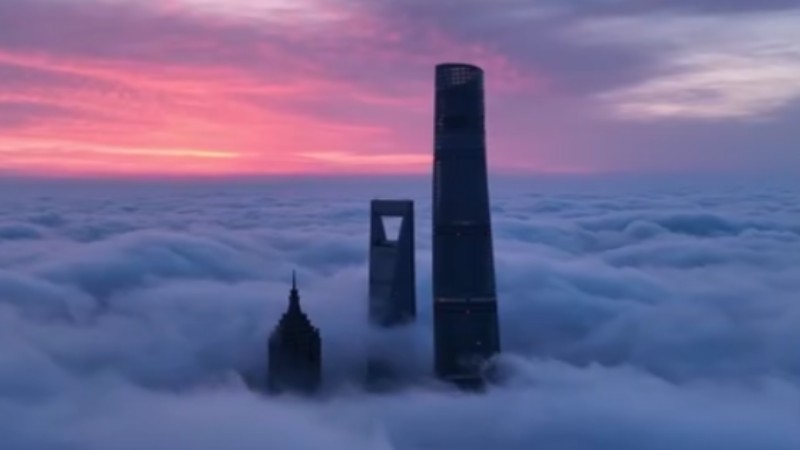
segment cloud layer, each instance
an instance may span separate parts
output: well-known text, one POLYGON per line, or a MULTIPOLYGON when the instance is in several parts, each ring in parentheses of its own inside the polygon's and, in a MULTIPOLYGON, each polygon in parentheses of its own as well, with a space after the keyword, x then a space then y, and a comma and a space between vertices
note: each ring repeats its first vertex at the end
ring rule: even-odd
POLYGON ((494 229, 505 356, 500 361, 504 382, 481 397, 457 393, 431 379, 431 356, 429 203, 426 180, 305 180, 143 184, 6 182, 2 189, 0 226, 0 447, 16 449, 308 448, 419 449, 541 448, 546 449, 798 449, 800 353, 794 349, 800 328, 800 219, 796 184, 764 183, 746 190, 734 182, 681 182, 557 178, 537 180, 498 180, 494 187, 494 229), (368 331, 365 326, 367 201, 372 195, 417 198, 420 320, 395 339, 407 343, 390 354, 407 365, 416 385, 396 394, 368 395, 359 390, 368 331), (285 308, 289 273, 297 267, 304 306, 323 333, 326 386, 321 401, 262 397, 245 390, 238 373, 264 370, 266 335, 285 308))

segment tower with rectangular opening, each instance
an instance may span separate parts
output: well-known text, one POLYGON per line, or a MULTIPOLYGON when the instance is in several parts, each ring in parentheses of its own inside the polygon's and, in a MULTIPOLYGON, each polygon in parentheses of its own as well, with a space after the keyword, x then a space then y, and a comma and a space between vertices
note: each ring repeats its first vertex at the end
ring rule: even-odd
POLYGON ((416 304, 414 255, 414 206, 412 200, 372 200, 371 206, 370 258, 369 267, 369 315, 371 323, 380 327, 390 327, 404 324, 414 320, 416 316, 416 304))
POLYGON ((412 200, 373 200, 371 204, 370 256, 369 267, 369 318, 373 329, 368 346, 367 381, 373 388, 380 388, 394 384, 397 373, 401 371, 399 367, 393 367, 391 360, 388 356, 389 352, 410 352, 410 348, 397 349, 392 347, 400 346, 409 347, 411 343, 399 339, 391 333, 399 327, 414 321, 416 316, 415 250, 414 233, 414 206, 412 200))
POLYGON ((433 291, 435 372, 443 379, 465 386, 482 385, 484 363, 500 350, 499 332, 487 172, 483 79, 483 70, 470 64, 441 64, 436 67, 433 203, 433 291))

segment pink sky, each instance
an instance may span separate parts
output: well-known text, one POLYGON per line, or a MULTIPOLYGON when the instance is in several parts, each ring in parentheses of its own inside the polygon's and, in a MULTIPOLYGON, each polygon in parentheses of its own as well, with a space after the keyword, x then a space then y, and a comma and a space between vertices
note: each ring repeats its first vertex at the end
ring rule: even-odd
MULTIPOLYGON (((657 104, 656 94, 623 104, 602 104, 604 95, 619 103, 649 81, 632 79, 627 88, 586 80, 612 78, 615 60, 592 60, 540 44, 553 36, 522 35, 514 46, 503 36, 504 22, 527 12, 533 20, 558 19, 558 11, 506 9, 514 1, 486 10, 469 0, 462 5, 473 8, 473 17, 455 15, 450 1, 426 11, 420 2, 409 2, 404 10, 384 1, 322 0, 173 0, 153 3, 130 0, 5 0, 0 7, 0 149, 0 169, 23 173, 69 175, 114 174, 167 174, 200 175, 316 173, 402 173, 427 171, 430 163, 433 65, 443 61, 465 61, 481 65, 487 70, 490 162, 495 171, 580 172, 647 169, 649 159, 671 161, 666 150, 648 156, 630 150, 670 131, 646 131, 676 118, 658 116, 661 111, 683 111, 672 105, 657 104), (613 109, 655 116, 645 125, 631 117, 616 117, 613 109), (526 58, 528 44, 533 52, 544 52, 539 60, 526 58)), ((570 28, 576 35, 557 42, 565 48, 591 52, 579 38, 595 33, 599 24, 576 18, 570 28)), ((742 119, 731 114, 726 118, 711 106, 704 117, 692 110, 679 119, 704 122, 708 128, 742 119)), ((706 168, 709 164, 689 151, 665 168, 706 168)), ((614 45, 613 32, 601 36, 610 50, 614 45)))

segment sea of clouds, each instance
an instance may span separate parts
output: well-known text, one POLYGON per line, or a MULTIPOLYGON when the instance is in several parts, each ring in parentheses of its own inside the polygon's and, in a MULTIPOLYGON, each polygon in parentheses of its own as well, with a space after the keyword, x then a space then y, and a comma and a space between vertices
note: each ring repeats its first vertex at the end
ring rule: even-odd
POLYGON ((6 450, 437 449, 642 450, 796 450, 800 447, 800 186, 795 183, 736 181, 559 178, 495 180, 492 187, 495 247, 504 356, 499 361, 503 381, 481 396, 458 392, 431 379, 430 185, 428 179, 171 182, 8 181, 0 184, 0 449, 6 450), (418 323, 396 335, 398 345, 387 350, 417 382, 397 393, 367 394, 359 388, 369 331, 366 326, 368 200, 372 197, 417 199, 418 323), (303 306, 322 333, 326 386, 318 399, 264 397, 247 390, 240 375, 264 371, 266 336, 286 307, 291 270, 298 271, 303 306))

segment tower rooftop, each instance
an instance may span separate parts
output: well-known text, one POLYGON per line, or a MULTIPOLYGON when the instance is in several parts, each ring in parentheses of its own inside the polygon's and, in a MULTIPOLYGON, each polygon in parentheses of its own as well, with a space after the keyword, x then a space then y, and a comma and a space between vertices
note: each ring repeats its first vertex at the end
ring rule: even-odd
POLYGON ((318 329, 313 325, 306 314, 302 311, 295 273, 293 273, 288 307, 276 326, 269 339, 269 362, 268 385, 270 390, 279 392, 286 390, 304 392, 310 392, 316 389, 321 381, 321 340, 318 329))

